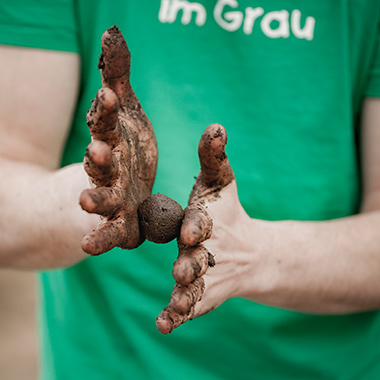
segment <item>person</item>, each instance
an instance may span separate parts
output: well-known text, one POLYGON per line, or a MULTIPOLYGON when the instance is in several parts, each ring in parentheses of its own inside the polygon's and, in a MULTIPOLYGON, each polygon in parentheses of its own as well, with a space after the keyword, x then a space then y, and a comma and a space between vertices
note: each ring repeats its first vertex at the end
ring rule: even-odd
MULTIPOLYGON (((41 273, 41 291, 42 379, 192 379, 374 379, 379 377, 379 254, 379 152, 377 148, 380 114, 380 94, 378 42, 379 0, 310 2, 268 0, 257 6, 248 1, 220 0, 214 2, 167 0, 147 4, 131 0, 109 2, 67 1, 47 3, 17 1, 0 5, 1 79, 1 171, 4 184, 1 188, 1 266, 49 270, 41 273), (88 107, 101 85, 97 65, 102 33, 116 24, 126 38, 132 55, 131 83, 154 127, 159 153, 158 168, 153 192, 162 192, 185 205, 199 167, 195 147, 205 126, 217 122, 226 128, 230 140, 226 149, 235 176, 211 199, 201 192, 199 197, 213 222, 212 237, 202 243, 216 261, 202 277, 205 292, 190 315, 194 318, 165 337, 156 328, 154 318, 168 301, 173 282, 169 273, 177 252, 175 241, 165 246, 146 242, 132 251, 117 249, 99 256, 89 257, 81 250, 80 239, 99 225, 98 216, 83 212, 77 204, 82 190, 90 186, 80 163, 91 137, 85 123, 88 107)), ((214 134, 226 142, 224 130, 214 134)))

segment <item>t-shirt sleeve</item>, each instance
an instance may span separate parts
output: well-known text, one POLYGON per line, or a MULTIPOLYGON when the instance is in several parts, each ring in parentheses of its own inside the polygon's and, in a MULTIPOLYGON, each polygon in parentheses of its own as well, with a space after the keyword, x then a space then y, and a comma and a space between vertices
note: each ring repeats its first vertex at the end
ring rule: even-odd
POLYGON ((376 45, 376 51, 373 62, 370 68, 368 82, 367 87, 365 91, 365 96, 370 97, 380 97, 380 31, 379 31, 377 36, 376 45))
POLYGON ((79 52, 78 35, 78 29, 75 14, 74 0, 5 0, 0 2, 0 44, 57 50, 72 52, 79 52))

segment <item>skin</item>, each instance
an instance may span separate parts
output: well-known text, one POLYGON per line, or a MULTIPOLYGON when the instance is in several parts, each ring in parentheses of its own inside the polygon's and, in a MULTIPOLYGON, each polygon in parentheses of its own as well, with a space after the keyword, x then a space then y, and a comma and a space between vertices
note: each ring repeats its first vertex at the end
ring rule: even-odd
POLYGON ((81 192, 90 185, 82 164, 74 164, 58 170, 60 159, 73 115, 78 91, 80 60, 76 54, 41 50, 1 46, 0 77, 2 88, 0 95, 0 176, 4 181, 0 191, 0 205, 2 212, 0 223, 0 266, 21 269, 39 269, 65 267, 75 264, 88 256, 81 248, 80 240, 99 224, 99 217, 85 212, 79 207, 78 200, 81 192))
POLYGON ((208 203, 216 202, 222 189, 234 181, 234 175, 229 163, 224 149, 227 142, 226 130, 220 124, 211 124, 204 132, 200 140, 198 151, 201 167, 201 171, 197 178, 189 199, 189 205, 186 209, 178 241, 179 251, 179 256, 174 264, 173 275, 176 281, 169 304, 156 319, 157 327, 161 333, 166 334, 170 332, 181 324, 194 316, 194 307, 202 298, 205 286, 203 276, 209 268, 215 265, 214 257, 201 243, 211 236, 213 223, 207 211, 208 203))
MULTIPOLYGON (((169 304, 157 318, 156 324, 160 332, 167 334, 187 321, 212 311, 229 298, 241 297, 260 303, 296 311, 318 314, 341 314, 368 311, 380 308, 380 237, 378 230, 380 223, 380 153, 376 145, 380 138, 380 99, 366 99, 363 106, 362 137, 364 191, 361 211, 358 215, 324 222, 304 222, 290 221, 270 222, 252 219, 246 214, 239 201, 235 179, 226 182, 226 173, 231 172, 227 159, 214 161, 215 166, 211 165, 202 136, 199 148, 199 156, 202 170, 195 183, 190 202, 202 205, 213 221, 211 237, 199 244, 208 234, 209 226, 204 222, 198 234, 199 240, 193 237, 192 231, 201 225, 194 219, 181 230, 180 239, 192 253, 185 258, 181 256, 184 248, 180 246, 179 259, 174 263, 173 274, 176 281, 169 304), (184 279, 180 276, 188 266, 198 266, 203 268, 200 272, 184 279), (212 253, 216 265, 204 267, 204 249, 212 253), (204 181, 211 177, 211 182, 204 181)), ((216 152, 215 156, 224 156, 224 152, 216 152)), ((218 126, 209 126, 213 130, 218 126)))
MULTIPOLYGON (((208 155, 212 165, 208 173, 207 154, 200 153, 202 172, 196 184, 191 201, 201 208, 199 219, 190 216, 180 236, 180 256, 174 274, 183 290, 174 296, 170 305, 170 317, 174 322, 162 331, 167 332, 191 318, 195 318, 216 308, 228 298, 241 297, 265 304, 299 311, 323 314, 338 314, 378 309, 380 305, 380 236, 377 229, 380 224, 380 152, 377 145, 380 140, 380 99, 365 99, 363 106, 362 136, 363 194, 361 211, 358 215, 324 222, 299 222, 295 221, 269 222, 249 218, 238 200, 236 180, 224 181, 218 174, 229 172, 227 162, 219 151, 219 163, 224 169, 214 166, 212 156, 208 155), (195 267, 202 268, 195 275, 186 274, 184 268, 195 267), (212 218, 213 227, 210 239, 209 226, 205 212, 212 218), (209 177, 213 178, 211 186, 201 181, 209 177), (216 264, 210 268, 211 260, 205 249, 210 253, 216 264)), ((86 257, 80 246, 81 239, 99 224, 98 215, 83 212, 77 203, 81 192, 88 187, 88 180, 80 164, 57 170, 58 163, 71 121, 76 99, 79 76, 79 58, 74 54, 1 47, 0 78, 3 90, 0 95, 0 172, 7 185, 0 188, 0 205, 2 212, 0 223, 0 266, 19 268, 52 268, 72 265, 86 257)), ((108 173, 104 177, 115 179, 114 168, 104 157, 110 157, 109 151, 103 143, 99 151, 108 151, 102 159, 93 159, 95 165, 107 162, 108 173)), ((92 178, 96 183, 97 175, 93 174, 92 178)), ((206 150, 214 147, 206 144, 206 150)), ((115 93, 119 100, 118 89, 115 93)))
POLYGON ((133 248, 142 242, 138 226, 137 209, 142 200, 151 193, 156 169, 157 151, 153 130, 130 86, 129 79, 129 52, 123 39, 113 40, 112 32, 103 37, 103 45, 108 44, 103 52, 101 65, 103 85, 108 87, 100 90, 87 117, 93 140, 87 150, 84 165, 92 183, 92 190, 82 164, 71 165, 57 170, 75 108, 79 79, 80 60, 76 54, 1 46, 0 78, 3 90, 0 95, 0 173, 8 184, 0 189, 0 204, 3 214, 0 224, 0 266, 27 269, 57 268, 70 266, 89 256, 81 248, 94 255, 118 245, 127 248, 133 248), (83 207, 92 213, 84 212, 78 203, 79 198, 83 207), (118 69, 120 62, 124 70, 118 69), (38 87, 38 97, 34 92, 38 87))
POLYGON ((92 142, 88 147, 84 162, 85 169, 95 187, 82 193, 80 199, 80 206, 88 212, 101 215, 103 222, 95 231, 85 236, 82 242, 82 247, 84 251, 92 255, 97 255, 105 252, 117 246, 127 249, 135 248, 143 242, 144 238, 140 232, 138 213, 138 207, 151 193, 155 178, 157 163, 157 146, 153 129, 150 123, 130 85, 130 53, 123 37, 117 27, 112 27, 103 34, 101 44, 102 52, 99 62, 101 73, 103 88, 99 90, 90 110, 87 116, 87 121, 92 137, 92 142))

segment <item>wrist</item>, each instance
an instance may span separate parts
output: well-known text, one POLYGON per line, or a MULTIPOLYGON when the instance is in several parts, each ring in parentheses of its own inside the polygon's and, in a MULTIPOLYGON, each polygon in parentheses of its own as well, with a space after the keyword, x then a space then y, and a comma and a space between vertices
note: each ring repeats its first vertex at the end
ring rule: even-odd
POLYGON ((237 291, 235 296, 245 298, 257 302, 268 304, 272 298, 276 295, 280 286, 283 261, 274 248, 275 242, 278 237, 276 230, 276 222, 267 221, 256 219, 249 219, 242 228, 242 239, 245 243, 240 245, 240 249, 238 254, 241 259, 236 262, 237 268, 237 291))

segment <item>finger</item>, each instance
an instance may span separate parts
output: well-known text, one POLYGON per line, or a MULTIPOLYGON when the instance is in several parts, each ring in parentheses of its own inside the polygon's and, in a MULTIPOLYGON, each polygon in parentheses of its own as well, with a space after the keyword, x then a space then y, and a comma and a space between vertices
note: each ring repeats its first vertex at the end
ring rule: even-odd
POLYGON ((180 242, 187 246, 194 246, 207 239, 210 238, 212 230, 213 223, 211 218, 203 207, 199 204, 194 204, 188 206, 185 210, 185 215, 182 224, 180 234, 180 242))
POLYGON ((225 147, 227 143, 227 135, 224 127, 218 124, 211 124, 206 129, 202 135, 199 143, 198 150, 199 158, 201 166, 201 173, 200 173, 202 184, 207 187, 223 187, 230 183, 234 179, 234 175, 229 163, 225 150, 225 147))
POLYGON ((176 328, 187 321, 192 318, 193 313, 192 309, 187 315, 182 315, 178 313, 170 307, 165 307, 156 319, 156 325, 158 329, 161 333, 166 335, 171 332, 176 328))
POLYGON ((119 142, 119 131, 117 127, 117 123, 119 107, 119 101, 115 93, 110 88, 101 88, 98 92, 94 101, 90 109, 87 114, 87 121, 91 134, 94 139, 104 141, 112 148, 119 142))
POLYGON ((185 286, 180 284, 176 283, 174 287, 169 305, 173 310, 182 315, 187 315, 197 302, 201 300, 205 289, 205 285, 203 277, 196 278, 192 283, 185 286))
POLYGON ((123 195, 120 189, 116 188, 102 187, 96 187, 98 188, 84 190, 81 194, 80 199, 80 204, 82 209, 90 213, 95 213, 104 216, 111 216, 115 214, 122 206, 123 200, 123 195))
POLYGON ((122 105, 126 104, 128 99, 131 95, 130 78, 130 53, 124 37, 116 26, 113 26, 104 33, 101 40, 101 48, 102 52, 99 59, 98 69, 101 69, 101 73, 103 86, 111 88, 119 98, 122 105))
POLYGON ((112 153, 111 149, 105 142, 101 141, 95 140, 87 147, 86 152, 84 159, 84 168, 86 172, 92 179, 96 185, 102 185, 107 186, 111 185, 115 182, 119 175, 118 166, 115 158, 112 153))
POLYGON ((106 223, 102 225, 96 230, 88 234, 83 238, 82 243, 82 249, 86 252, 91 255, 98 255, 102 253, 106 252, 117 246, 121 245, 126 238, 126 231, 125 222, 121 219, 117 219, 106 223))
POLYGON ((191 283, 198 277, 203 276, 206 272, 209 266, 215 265, 213 257, 206 248, 201 245, 195 247, 180 247, 180 251, 179 256, 174 265, 172 274, 177 283, 184 285, 187 285, 191 283))

